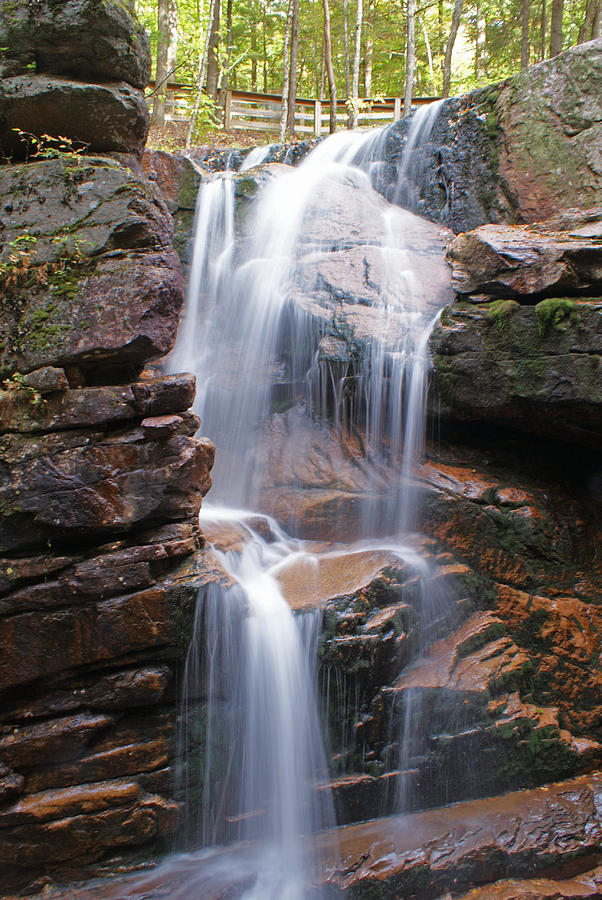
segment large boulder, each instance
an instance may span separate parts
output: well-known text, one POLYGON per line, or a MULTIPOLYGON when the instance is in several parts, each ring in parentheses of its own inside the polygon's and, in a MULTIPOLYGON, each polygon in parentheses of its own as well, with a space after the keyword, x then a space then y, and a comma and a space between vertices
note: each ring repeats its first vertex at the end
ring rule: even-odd
POLYGON ((5 78, 30 73, 74 76, 87 81, 124 81, 137 88, 144 89, 150 78, 150 54, 147 36, 124 1, 112 0, 99 3, 95 0, 68 0, 62 3, 55 0, 38 0, 34 3, 3 0, 0 7, 0 77, 5 78))
POLYGON ((164 204, 156 196, 151 185, 113 161, 67 154, 42 162, 0 168, 0 195, 2 199, 2 285, 6 300, 0 315, 4 339, 0 352, 0 371, 7 376, 16 370, 22 374, 48 364, 96 367, 100 364, 141 365, 147 360, 167 353, 174 344, 184 285, 179 260, 171 244, 172 224, 164 204))
POLYGON ((47 140, 46 135, 68 139, 76 149, 84 148, 92 152, 114 151, 141 154, 147 137, 150 121, 148 109, 142 92, 123 82, 106 82, 101 85, 71 80, 65 77, 24 75, 4 79, 0 84, 0 153, 6 157, 23 157, 37 152, 39 156, 52 155, 55 144, 47 140))
POLYGON ((436 391, 433 400, 444 417, 496 421, 548 436, 596 445, 602 431, 602 390, 599 367, 602 350, 602 305, 599 298, 602 275, 599 246, 602 220, 599 208, 583 213, 575 210, 538 225, 526 226, 488 225, 454 238, 447 250, 458 300, 445 309, 430 340, 436 391))
MULTIPOLYGON (((459 233, 487 223, 540 221, 561 209, 576 206, 582 208, 599 205, 602 195, 602 158, 600 152, 602 129, 602 37, 588 43, 581 44, 504 81, 460 97, 443 101, 427 142, 418 146, 419 162, 411 168, 414 185, 416 210, 434 221, 438 221, 459 233)), ((379 187, 389 197, 399 196, 398 169, 412 123, 412 118, 396 124, 388 132, 384 157, 386 164, 379 175, 379 187)))

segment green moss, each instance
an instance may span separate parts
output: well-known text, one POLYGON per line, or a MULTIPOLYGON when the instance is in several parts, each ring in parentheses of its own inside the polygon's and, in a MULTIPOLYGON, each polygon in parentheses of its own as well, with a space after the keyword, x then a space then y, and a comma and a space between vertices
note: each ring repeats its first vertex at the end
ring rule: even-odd
POLYGON ((513 300, 498 300, 489 305, 486 318, 488 323, 495 325, 505 335, 508 331, 510 323, 512 317, 520 307, 519 303, 513 300))
POLYGON ((546 337, 552 329, 563 331, 568 324, 576 324, 579 320, 579 316, 577 310, 575 301, 567 298, 549 298, 538 303, 535 308, 538 326, 538 330, 540 337, 546 337))

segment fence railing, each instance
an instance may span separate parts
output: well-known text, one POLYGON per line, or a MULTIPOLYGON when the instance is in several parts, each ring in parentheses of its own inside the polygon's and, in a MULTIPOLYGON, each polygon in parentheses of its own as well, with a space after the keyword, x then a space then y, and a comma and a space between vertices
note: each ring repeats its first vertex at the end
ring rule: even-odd
MULTIPOLYGON (((282 108, 282 95, 232 90, 220 91, 220 103, 224 110, 224 130, 229 131, 241 130, 278 133, 282 108)), ((330 113, 329 102, 308 98, 295 98, 295 134, 319 136, 329 132, 330 113)), ((402 98, 387 98, 376 100, 362 100, 358 115, 358 126, 383 125, 401 118, 402 98)), ((165 108, 165 121, 189 123, 192 96, 197 89, 191 85, 170 82, 166 85, 165 108)), ((342 129, 347 125, 349 110, 345 101, 338 101, 337 106, 337 126, 342 129)), ((412 102, 414 106, 434 102, 437 97, 415 97, 412 102)))
MULTIPOLYGON (((278 132, 282 107, 282 97, 277 95, 228 90, 225 92, 224 115, 224 127, 225 131, 249 130, 278 132)), ((295 98, 295 134, 321 136, 329 131, 330 113, 329 102, 316 99, 295 98)), ((400 119, 402 111, 402 98, 388 98, 379 101, 362 100, 358 114, 358 126, 386 124, 400 119)), ((347 104, 340 100, 337 104, 337 126, 343 128, 347 124, 349 112, 347 104)), ((439 98, 433 97, 413 98, 413 105, 421 105, 433 102, 439 98)))

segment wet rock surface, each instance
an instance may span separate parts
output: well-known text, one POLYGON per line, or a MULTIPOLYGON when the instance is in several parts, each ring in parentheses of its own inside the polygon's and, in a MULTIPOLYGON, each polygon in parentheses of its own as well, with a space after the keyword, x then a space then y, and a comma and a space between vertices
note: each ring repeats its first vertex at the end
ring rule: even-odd
MULTIPOLYGON (((599 205, 602 194, 602 170, 599 147, 602 124, 602 38, 570 49, 498 84, 444 101, 417 170, 417 212, 458 232, 471 230, 486 223, 539 221, 573 206, 584 209, 599 205)), ((388 135, 379 185, 385 195, 393 198, 398 194, 397 165, 407 139, 409 123, 401 121, 388 135)))
MULTIPOLYGON (((307 889, 310 898, 318 888, 330 900, 339 897, 426 898, 461 895, 491 898, 599 897, 599 867, 596 861, 601 837, 600 804, 600 776, 586 776, 572 780, 500 797, 461 803, 442 810, 382 819, 322 833, 319 846, 326 863, 326 877, 307 889), (573 878, 532 878, 533 871, 565 865, 573 867, 573 878), (507 878, 526 879, 512 882, 507 878)), ((253 848, 237 847, 208 854, 177 859, 146 873, 105 883, 87 883, 84 888, 90 900, 115 900, 126 895, 134 900, 165 900, 179 890, 192 900, 240 898, 253 882, 253 848)), ((57 900, 75 900, 82 886, 66 891, 49 889, 48 896, 57 900)))

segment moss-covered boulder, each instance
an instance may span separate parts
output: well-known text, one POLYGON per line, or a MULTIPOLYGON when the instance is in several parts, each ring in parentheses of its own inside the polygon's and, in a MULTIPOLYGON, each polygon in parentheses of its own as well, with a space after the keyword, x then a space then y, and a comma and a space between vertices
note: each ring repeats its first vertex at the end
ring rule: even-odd
MULTIPOLYGON (((492 222, 534 222, 570 207, 586 208, 600 204, 602 196, 602 162, 599 149, 602 138, 602 38, 575 47, 500 83, 443 101, 427 142, 419 147, 420 161, 410 169, 418 212, 459 232, 492 222)), ((411 117, 396 124, 388 133, 383 154, 385 165, 379 175, 380 188, 388 197, 399 198, 398 169, 412 123, 411 117)))

